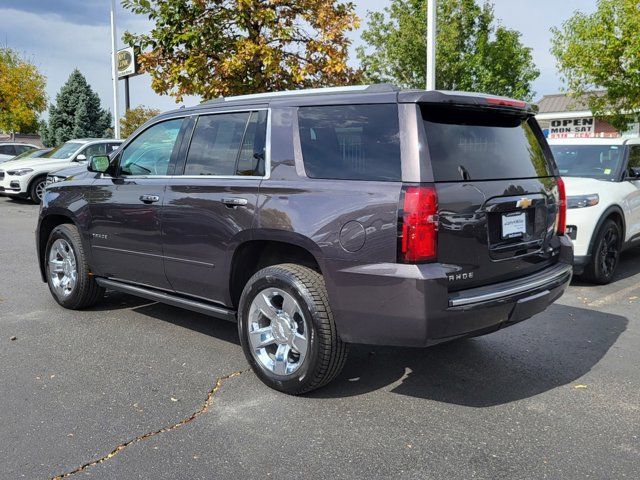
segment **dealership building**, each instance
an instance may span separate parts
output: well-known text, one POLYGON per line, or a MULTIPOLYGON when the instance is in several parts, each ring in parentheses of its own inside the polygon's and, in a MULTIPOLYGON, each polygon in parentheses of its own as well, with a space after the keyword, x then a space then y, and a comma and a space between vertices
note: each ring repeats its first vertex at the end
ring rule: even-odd
MULTIPOLYGON (((627 131, 621 132, 605 121, 594 118, 593 114, 589 108, 585 97, 579 98, 570 97, 566 94, 545 95, 537 104, 539 110, 536 117, 547 137, 551 139, 570 138, 602 138, 635 137, 640 136, 639 124, 635 124, 627 131)), ((603 95, 604 91, 597 94, 603 95)))

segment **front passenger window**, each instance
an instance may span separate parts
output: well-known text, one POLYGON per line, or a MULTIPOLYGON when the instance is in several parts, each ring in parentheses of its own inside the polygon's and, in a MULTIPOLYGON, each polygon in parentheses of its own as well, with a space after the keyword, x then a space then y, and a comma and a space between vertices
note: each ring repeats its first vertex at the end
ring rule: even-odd
POLYGON ((121 155, 120 162, 120 174, 125 175, 141 175, 146 176, 167 175, 172 154, 183 120, 179 118, 159 123, 145 130, 126 146, 121 155))
POLYGON ((628 166, 627 172, 630 173, 630 169, 633 168, 640 169, 640 146, 631 146, 629 151, 629 155, 628 166))

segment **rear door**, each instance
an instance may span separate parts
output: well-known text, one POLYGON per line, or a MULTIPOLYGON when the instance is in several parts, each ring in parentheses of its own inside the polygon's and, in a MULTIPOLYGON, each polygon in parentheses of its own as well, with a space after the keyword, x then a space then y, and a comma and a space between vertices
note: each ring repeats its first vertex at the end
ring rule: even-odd
POLYGON ((264 175, 267 156, 266 143, 268 110, 262 109, 201 115, 196 119, 184 164, 168 184, 164 202, 162 228, 162 235, 166 276, 176 292, 226 304, 230 302, 228 297, 231 257, 236 245, 249 238, 254 219, 259 186, 264 175))
POLYGON ((630 192, 627 196, 626 201, 629 212, 629 218, 626 219, 627 229, 626 236, 627 240, 640 236, 640 179, 634 178, 630 173, 630 168, 640 169, 640 145, 629 145, 628 162, 625 171, 625 181, 629 183, 632 187, 630 192))
POLYGON ((437 105, 422 105, 421 112, 428 146, 429 156, 438 195, 439 211, 438 262, 451 265, 450 291, 507 280, 532 273, 555 262, 556 258, 549 247, 554 235, 557 207, 557 182, 554 175, 556 170, 548 148, 536 121, 525 114, 510 110, 471 108, 462 109, 437 105))

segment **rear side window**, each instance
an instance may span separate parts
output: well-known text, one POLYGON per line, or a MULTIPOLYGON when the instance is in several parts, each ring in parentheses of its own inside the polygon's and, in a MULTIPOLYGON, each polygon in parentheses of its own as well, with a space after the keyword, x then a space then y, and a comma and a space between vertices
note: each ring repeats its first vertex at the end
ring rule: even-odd
POLYGON ((299 130, 302 152, 306 174, 312 178, 382 181, 401 181, 401 166, 398 111, 395 104, 370 105, 303 107, 299 108, 298 115, 299 130))
POLYGON ((540 143, 542 139, 537 135, 531 121, 518 116, 487 111, 423 106, 422 111, 432 169, 435 181, 491 180, 495 179, 528 178, 552 176, 553 171, 540 143))
POLYGON ((267 111, 256 111, 254 112, 226 113, 200 116, 195 127, 187 157, 184 175, 249 176, 264 176, 266 125, 267 111))

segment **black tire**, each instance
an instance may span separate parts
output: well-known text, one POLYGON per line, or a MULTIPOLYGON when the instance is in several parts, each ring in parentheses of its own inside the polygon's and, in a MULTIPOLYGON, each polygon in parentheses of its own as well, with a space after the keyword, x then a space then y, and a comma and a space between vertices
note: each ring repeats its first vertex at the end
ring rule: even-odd
POLYGON ((31 181, 29 188, 29 197, 32 202, 39 204, 42 202, 42 198, 39 194, 39 192, 43 192, 46 185, 46 177, 38 177, 31 181), (38 190, 42 187, 42 191, 38 190))
POLYGON ((321 274, 307 267, 294 264, 281 264, 262 269, 252 276, 246 285, 240 298, 238 326, 240 339, 246 357, 256 375, 268 386, 284 393, 295 395, 300 395, 321 387, 332 381, 342 371, 348 352, 348 345, 339 338, 329 303, 324 280, 321 274), (305 356, 298 368, 293 373, 286 375, 278 375, 267 368, 254 356, 249 339, 249 313, 252 302, 260 293, 269 288, 275 288, 290 294, 297 302, 308 330, 308 345, 305 356))
POLYGON ((80 235, 77 228, 73 225, 69 224, 63 224, 54 228, 49 237, 45 251, 44 265, 48 285, 52 295, 57 302, 65 308, 75 310, 87 308, 92 306, 102 299, 104 295, 105 289, 99 286, 91 274, 84 251, 80 235), (54 285, 50 269, 51 268, 49 260, 52 247, 59 238, 67 243, 73 252, 75 259, 75 269, 77 276, 75 285, 68 294, 61 294, 54 285))
POLYGON ((613 280, 618 263, 622 244, 622 233, 619 225, 611 219, 606 219, 598 232, 593 248, 591 263, 586 266, 583 276, 586 280, 594 283, 603 285, 609 283, 613 280))

